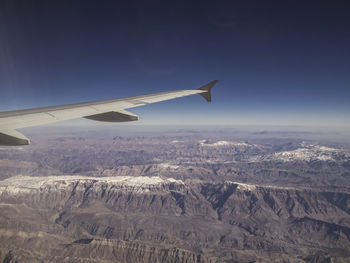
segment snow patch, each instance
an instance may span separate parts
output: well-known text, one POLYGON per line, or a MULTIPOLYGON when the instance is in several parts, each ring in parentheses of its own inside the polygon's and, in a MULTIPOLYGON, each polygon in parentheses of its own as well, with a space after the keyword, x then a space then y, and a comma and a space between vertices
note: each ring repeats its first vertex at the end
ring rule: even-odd
POLYGON ((105 183, 120 186, 125 186, 138 189, 147 191, 148 187, 160 185, 173 183, 184 184, 183 181, 171 178, 151 177, 142 176, 136 177, 129 176, 107 177, 99 177, 77 176, 60 176, 38 177, 20 176, 16 176, 0 181, 0 194, 5 193, 12 194, 25 193, 29 193, 36 190, 41 189, 47 186, 53 186, 57 189, 64 188, 68 185, 72 183, 78 182, 85 183, 93 182, 94 184, 105 183))
POLYGON ((267 188, 274 189, 294 190, 297 188, 293 187, 286 187, 282 186, 266 185, 249 184, 243 183, 230 181, 226 181, 227 183, 239 185, 237 187, 237 189, 245 191, 253 191, 257 189, 257 187, 267 188))
POLYGON ((161 163, 157 165, 160 166, 158 167, 165 169, 177 170, 180 166, 176 165, 174 165, 167 163, 161 163))
POLYGON ((201 140, 199 142, 201 146, 217 147, 224 146, 238 146, 236 147, 243 146, 245 147, 250 146, 246 143, 242 142, 222 141, 218 141, 214 143, 209 143, 208 140, 201 140))
POLYGON ((242 183, 234 182, 235 184, 239 184, 238 185, 237 189, 248 191, 254 191, 256 189, 256 185, 250 184, 246 184, 242 183))
POLYGON ((330 161, 335 161, 336 155, 342 152, 340 151, 342 150, 324 146, 312 145, 307 148, 300 148, 290 151, 286 151, 273 154, 276 158, 285 161, 298 160, 313 161, 311 160, 330 161))
POLYGON ((350 158, 350 154, 343 149, 339 149, 323 146, 312 144, 308 144, 304 142, 301 143, 301 147, 294 150, 278 152, 265 156, 260 156, 254 159, 259 160, 277 160, 286 162, 293 161, 308 161, 306 162, 315 161, 333 161, 346 160, 350 158))

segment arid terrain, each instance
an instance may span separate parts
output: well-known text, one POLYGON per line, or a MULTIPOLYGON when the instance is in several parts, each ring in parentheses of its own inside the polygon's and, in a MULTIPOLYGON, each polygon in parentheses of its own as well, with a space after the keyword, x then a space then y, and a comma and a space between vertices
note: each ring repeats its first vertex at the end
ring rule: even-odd
POLYGON ((332 139, 332 135, 301 131, 245 131, 238 129, 203 129, 173 128, 162 130, 135 126, 130 128, 86 131, 70 129, 53 132, 53 128, 30 131, 33 144, 25 147, 0 147, 0 262, 251 262, 350 262, 350 147, 346 141, 332 139))

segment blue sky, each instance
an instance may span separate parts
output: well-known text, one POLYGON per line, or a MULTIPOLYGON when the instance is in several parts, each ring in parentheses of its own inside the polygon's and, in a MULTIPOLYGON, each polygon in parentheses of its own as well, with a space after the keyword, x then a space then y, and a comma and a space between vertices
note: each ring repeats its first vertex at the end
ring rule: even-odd
POLYGON ((326 3, 321 1, 173 1, 129 1, 123 4, 118 1, 14 1, 2 1, 0 11, 0 110, 2 111, 122 97, 178 89, 196 88, 214 79, 221 81, 213 90, 213 102, 209 105, 197 96, 131 109, 143 118, 140 123, 151 124, 222 124, 350 126, 350 73, 350 19, 344 1, 334 1, 326 3))

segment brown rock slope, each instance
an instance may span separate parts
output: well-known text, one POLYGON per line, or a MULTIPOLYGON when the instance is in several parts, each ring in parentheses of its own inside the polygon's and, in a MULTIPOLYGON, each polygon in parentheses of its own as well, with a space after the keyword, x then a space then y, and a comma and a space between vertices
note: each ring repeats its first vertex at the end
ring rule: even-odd
POLYGON ((57 177, 13 177, 0 182, 0 262, 255 262, 350 262, 350 195, 345 191, 333 191, 251 185, 232 182, 217 183, 198 181, 185 183, 179 180, 156 177, 102 177, 61 176, 57 177))

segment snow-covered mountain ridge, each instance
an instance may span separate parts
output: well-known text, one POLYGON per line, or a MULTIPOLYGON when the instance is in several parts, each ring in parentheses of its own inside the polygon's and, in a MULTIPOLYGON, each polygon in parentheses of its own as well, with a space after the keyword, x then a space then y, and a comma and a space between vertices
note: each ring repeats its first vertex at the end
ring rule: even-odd
POLYGON ((284 162, 301 161, 311 162, 314 161, 337 162, 339 161, 342 162, 350 161, 350 152, 347 150, 338 148, 334 148, 316 144, 301 143, 298 148, 290 150, 280 151, 275 152, 270 154, 261 154, 252 157, 248 160, 255 162, 266 161, 280 161, 284 162))

